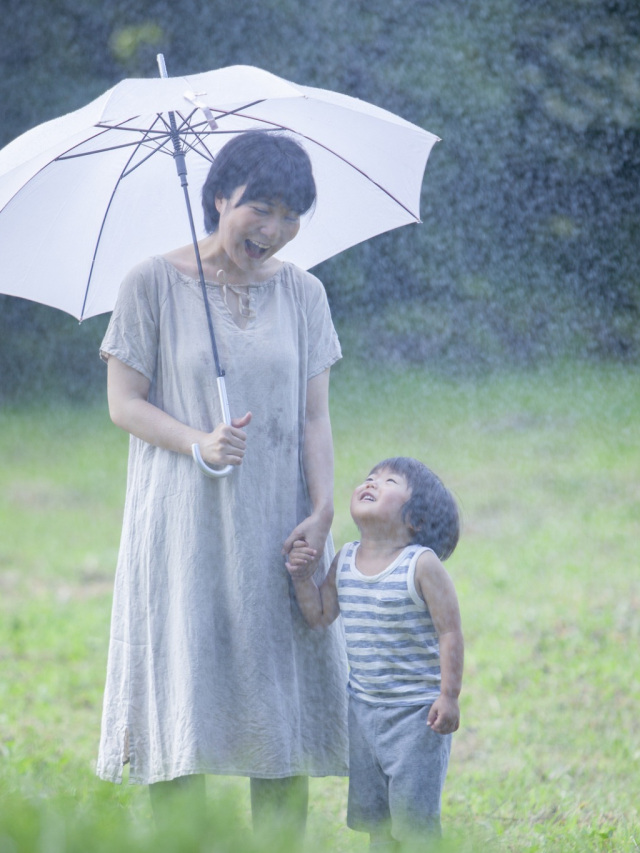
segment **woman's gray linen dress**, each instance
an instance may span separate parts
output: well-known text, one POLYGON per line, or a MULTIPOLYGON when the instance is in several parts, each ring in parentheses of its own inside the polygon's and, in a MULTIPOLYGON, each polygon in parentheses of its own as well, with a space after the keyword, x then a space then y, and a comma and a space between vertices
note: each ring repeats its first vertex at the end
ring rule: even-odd
MULTIPOLYGON (((123 530, 116 576, 98 769, 101 778, 121 782, 124 763, 130 762, 130 782, 149 783, 197 773, 228 774, 272 778, 300 775, 344 775, 347 771, 346 695, 347 667, 340 621, 326 631, 309 630, 297 607, 281 551, 284 540, 311 510, 301 462, 307 382, 341 357, 322 283, 311 275, 287 263, 272 279, 249 288, 253 318, 240 330, 227 308, 220 287, 207 285, 232 418, 251 412, 245 461, 223 480, 204 477, 190 457, 149 445, 131 436, 123 530)), ((210 432, 221 419, 211 349, 200 285, 159 257, 140 264, 125 279, 101 349, 104 359, 113 355, 151 380, 149 401, 188 424, 210 432)), ((334 551, 329 541, 317 575, 323 577, 334 551)))

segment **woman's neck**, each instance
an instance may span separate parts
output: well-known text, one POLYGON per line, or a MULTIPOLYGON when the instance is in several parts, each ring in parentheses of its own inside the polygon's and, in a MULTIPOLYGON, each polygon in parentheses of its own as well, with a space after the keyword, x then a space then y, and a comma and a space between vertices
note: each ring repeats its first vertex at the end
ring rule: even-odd
MULTIPOLYGON (((240 269, 233 264, 224 251, 220 249, 215 240, 215 234, 201 240, 198 245, 202 267, 205 280, 221 286, 225 285, 229 287, 246 287, 252 284, 259 284, 273 277, 282 266, 282 262, 274 257, 267 260, 259 269, 247 272, 240 269)), ((169 252, 164 255, 165 259, 182 273, 196 280, 200 279, 195 249, 191 243, 178 249, 169 252)))

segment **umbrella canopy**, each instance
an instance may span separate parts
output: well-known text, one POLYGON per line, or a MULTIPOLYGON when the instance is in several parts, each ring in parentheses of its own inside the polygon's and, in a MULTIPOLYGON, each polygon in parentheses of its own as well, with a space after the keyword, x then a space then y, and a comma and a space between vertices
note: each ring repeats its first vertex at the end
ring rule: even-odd
POLYGON ((29 130, 0 151, 0 253, 3 269, 0 291, 56 307, 82 319, 112 310, 121 280, 131 267, 150 255, 161 254, 192 240, 181 185, 171 161, 173 152, 169 114, 173 112, 186 160, 190 193, 198 199, 213 158, 231 136, 250 129, 279 130, 291 134, 308 150, 319 194, 314 210, 303 218, 298 236, 278 255, 306 269, 366 239, 405 224, 420 221, 419 206, 424 168, 437 137, 389 112, 359 100, 330 91, 297 85, 255 67, 234 66, 187 77, 124 80, 83 108, 29 130))

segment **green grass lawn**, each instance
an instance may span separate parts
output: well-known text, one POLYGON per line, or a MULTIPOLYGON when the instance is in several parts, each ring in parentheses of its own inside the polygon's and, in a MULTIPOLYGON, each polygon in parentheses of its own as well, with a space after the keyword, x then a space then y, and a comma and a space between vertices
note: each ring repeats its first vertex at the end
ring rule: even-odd
MULTIPOLYGON (((341 364, 333 371, 332 410, 336 456, 336 544, 357 535, 348 514, 350 492, 376 461, 391 455, 416 455, 441 475, 460 500, 464 521, 462 541, 448 564, 460 597, 467 649, 461 731, 456 735, 443 806, 443 825, 451 851, 635 851, 639 848, 640 692, 637 658, 640 641, 640 371, 629 367, 567 364, 530 372, 504 372, 479 380, 434 378, 425 371, 380 372, 341 364)), ((54 406, 0 412, 0 853, 106 850, 267 850, 270 841, 250 838, 247 780, 209 779, 211 810, 204 828, 195 820, 181 824, 175 835, 153 836, 146 790, 98 782, 93 775, 107 647, 111 587, 118 545, 126 468, 127 436, 111 425, 104 405, 78 409, 54 406)), ((343 779, 313 780, 309 834, 316 846, 338 851, 364 851, 367 838, 344 827, 346 785, 343 779)))

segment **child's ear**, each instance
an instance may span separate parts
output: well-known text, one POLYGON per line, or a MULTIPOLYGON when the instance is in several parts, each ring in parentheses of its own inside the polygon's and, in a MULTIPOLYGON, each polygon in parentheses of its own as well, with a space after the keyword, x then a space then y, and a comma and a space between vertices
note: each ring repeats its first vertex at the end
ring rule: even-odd
POLYGON ((413 540, 415 540, 420 530, 424 526, 424 521, 419 520, 415 524, 413 518, 409 518, 407 521, 407 528, 413 540))

